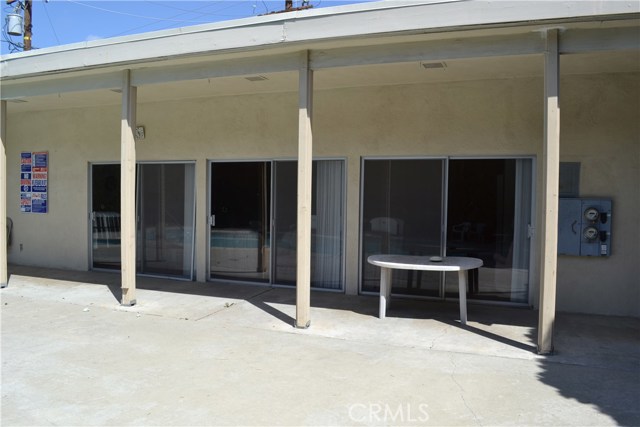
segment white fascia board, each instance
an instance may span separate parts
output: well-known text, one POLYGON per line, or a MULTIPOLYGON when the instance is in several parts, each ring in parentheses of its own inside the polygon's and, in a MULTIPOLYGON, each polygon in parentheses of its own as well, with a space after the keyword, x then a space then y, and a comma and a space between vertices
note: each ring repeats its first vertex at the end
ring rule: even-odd
POLYGON ((389 1, 342 7, 284 13, 233 21, 96 41, 50 49, 3 56, 0 60, 0 74, 3 80, 102 67, 129 65, 136 69, 135 64, 166 58, 261 49, 292 43, 304 48, 304 44, 327 40, 358 38, 376 35, 424 32, 440 32, 491 26, 510 26, 540 22, 560 22, 564 20, 588 20, 640 13, 640 2, 611 0, 607 1, 494 1, 456 0, 435 2, 415 1, 389 1))
POLYGON ((257 41, 270 45, 282 43, 282 28, 278 25, 264 25, 256 27, 247 27, 219 30, 214 33, 209 32, 205 33, 199 32, 157 39, 134 40, 56 52, 22 58, 7 58, 2 60, 0 72, 4 78, 39 75, 67 71, 71 71, 126 64, 134 64, 170 57, 176 57, 188 54, 241 49, 255 45, 257 41))
POLYGON ((523 0, 473 1, 439 2, 417 7, 402 7, 391 11, 364 11, 357 14, 344 14, 333 16, 330 22, 318 16, 284 22, 287 42, 299 42, 317 39, 353 37, 391 33, 442 32, 473 28, 523 25, 579 20, 596 20, 617 15, 640 13, 640 2, 611 0, 599 1, 573 1, 547 0, 535 1, 523 0))

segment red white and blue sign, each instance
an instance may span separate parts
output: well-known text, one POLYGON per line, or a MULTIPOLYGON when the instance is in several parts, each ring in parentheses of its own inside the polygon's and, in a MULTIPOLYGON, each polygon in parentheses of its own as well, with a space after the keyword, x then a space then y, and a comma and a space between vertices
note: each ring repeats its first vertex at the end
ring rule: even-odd
POLYGON ((21 152, 21 175, 20 180, 21 212, 28 213, 47 213, 48 209, 48 152, 21 152))

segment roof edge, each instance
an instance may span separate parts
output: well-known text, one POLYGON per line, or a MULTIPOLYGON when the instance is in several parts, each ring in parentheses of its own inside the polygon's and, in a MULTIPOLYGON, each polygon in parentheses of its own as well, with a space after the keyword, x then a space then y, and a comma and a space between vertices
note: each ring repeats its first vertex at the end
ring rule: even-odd
POLYGON ((4 81, 69 71, 135 64, 171 58, 262 49, 288 45, 301 45, 322 41, 425 32, 442 32, 465 29, 511 26, 582 21, 596 21, 635 17, 640 14, 640 2, 615 0, 604 1, 502 0, 445 0, 427 1, 423 0, 401 1, 394 0, 322 9, 312 9, 181 28, 81 43, 4 56, 0 58, 0 74, 4 81))

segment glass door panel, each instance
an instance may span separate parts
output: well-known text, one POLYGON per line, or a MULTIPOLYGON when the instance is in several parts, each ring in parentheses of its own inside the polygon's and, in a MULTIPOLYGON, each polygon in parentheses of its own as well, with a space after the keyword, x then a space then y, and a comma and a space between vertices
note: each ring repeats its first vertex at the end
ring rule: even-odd
MULTIPOLYGON (((529 260, 530 242, 528 235, 528 227, 531 222, 532 161, 528 159, 456 159, 449 162, 447 248, 447 256, 468 256, 483 259, 484 267, 469 272, 468 298, 526 303, 528 299, 529 260)), ((457 274, 446 274, 446 297, 458 297, 457 274)))
POLYGON ((91 215, 92 229, 92 268, 119 270, 121 265, 120 222, 120 164, 96 164, 91 166, 91 180, 92 186, 91 195, 92 211, 91 215))
POLYGON ((280 161, 275 163, 274 173, 275 187, 274 213, 275 219, 274 237, 275 241, 274 250, 274 283, 284 285, 296 286, 297 242, 297 163, 293 161, 280 161))
POLYGON ((210 238, 210 277, 263 282, 270 282, 270 234, 271 216, 270 212, 271 200, 271 162, 217 162, 211 164, 211 200, 210 211, 211 215, 210 238))
POLYGON ((192 279, 193 265, 195 194, 195 164, 170 163, 168 164, 140 164, 138 172, 138 271, 143 274, 170 276, 192 279))
MULTIPOLYGON (((401 254, 430 256, 441 255, 442 237, 442 197, 444 161, 439 159, 416 159, 414 160, 364 160, 363 165, 363 182, 362 257, 361 274, 363 291, 379 292, 380 270, 367 262, 368 256, 376 254, 401 254)), ((441 272, 422 272, 403 270, 392 270, 393 293, 432 296, 441 296, 441 272)))
MULTIPOLYGON (((311 287, 328 289, 343 289, 343 271, 344 177, 344 162, 340 160, 321 160, 313 162, 312 199, 311 287)), ((275 216, 274 283, 295 286, 296 281, 297 213, 297 161, 276 161, 275 166, 275 216)))

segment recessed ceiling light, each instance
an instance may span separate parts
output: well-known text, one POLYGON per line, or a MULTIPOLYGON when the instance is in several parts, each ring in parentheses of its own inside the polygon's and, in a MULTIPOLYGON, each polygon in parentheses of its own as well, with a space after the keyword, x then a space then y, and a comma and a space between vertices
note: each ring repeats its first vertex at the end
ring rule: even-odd
POLYGON ((251 81, 261 81, 268 80, 268 78, 264 76, 260 75, 256 76, 245 77, 246 80, 251 81))
POLYGON ((421 62, 421 66, 426 69, 442 69, 446 68, 446 63, 442 62, 421 62))

